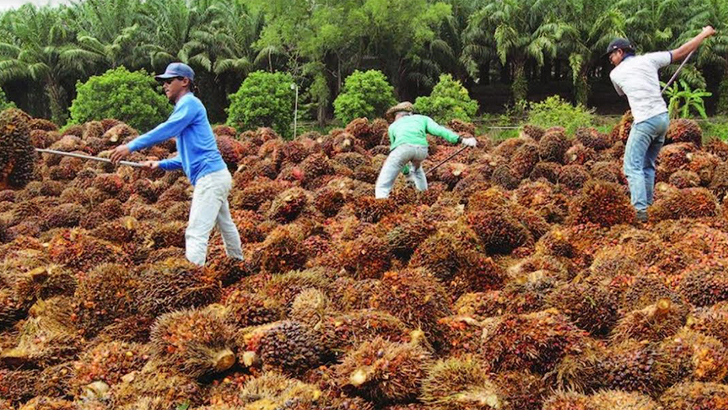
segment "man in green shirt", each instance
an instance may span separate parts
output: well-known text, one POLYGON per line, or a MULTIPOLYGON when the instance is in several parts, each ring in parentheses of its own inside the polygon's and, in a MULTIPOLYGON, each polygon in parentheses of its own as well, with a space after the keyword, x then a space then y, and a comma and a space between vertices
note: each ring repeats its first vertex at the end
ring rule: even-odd
POLYGON ((398 175, 407 164, 411 163, 410 171, 417 190, 422 191, 427 190, 427 180, 421 165, 423 160, 428 156, 427 134, 438 136, 452 143, 461 143, 467 146, 474 147, 478 144, 474 137, 463 138, 454 132, 438 124, 432 118, 422 115, 415 115, 413 105, 409 102, 402 102, 389 109, 385 115, 388 121, 392 122, 388 129, 388 133, 390 141, 390 153, 383 165, 375 185, 375 197, 379 199, 387 198, 398 175))

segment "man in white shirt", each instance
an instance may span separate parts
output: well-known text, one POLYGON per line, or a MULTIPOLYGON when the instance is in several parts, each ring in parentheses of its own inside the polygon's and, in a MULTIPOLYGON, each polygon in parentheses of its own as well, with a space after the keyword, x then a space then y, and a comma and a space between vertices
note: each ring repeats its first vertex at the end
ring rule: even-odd
POLYGON ((669 123, 667 106, 661 95, 658 72, 660 68, 683 59, 700 45, 704 39, 714 34, 715 30, 710 26, 706 26, 698 35, 675 50, 636 55, 634 47, 627 39, 615 39, 609 44, 606 54, 615 67, 609 75, 618 94, 627 96, 634 121, 625 148, 623 169, 628 181, 631 195, 631 201, 636 210, 637 219, 642 222, 647 222, 647 208, 652 204, 654 191, 655 161, 664 142, 669 123))

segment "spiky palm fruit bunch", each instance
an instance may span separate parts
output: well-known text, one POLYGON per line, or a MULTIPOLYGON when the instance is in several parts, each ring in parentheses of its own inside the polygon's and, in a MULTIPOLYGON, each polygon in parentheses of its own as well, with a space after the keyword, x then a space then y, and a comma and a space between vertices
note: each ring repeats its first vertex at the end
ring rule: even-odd
POLYGON ((533 142, 534 139, 526 137, 521 137, 519 138, 512 138, 503 140, 501 143, 494 147, 491 153, 493 155, 502 157, 509 161, 519 146, 527 142, 533 142))
POLYGON ((716 167, 714 174, 713 179, 709 185, 709 189, 711 190, 721 203, 725 204, 728 197, 728 162, 724 162, 724 163, 716 167))
POLYGON ((314 153, 301 162, 298 167, 303 172, 302 182, 307 186, 313 183, 316 179, 326 175, 333 174, 333 169, 327 157, 324 153, 314 153))
POLYGON ((286 402, 295 400, 308 401, 314 401, 321 396, 321 392, 316 386, 302 382, 298 380, 289 378, 277 372, 265 372, 259 376, 247 381, 239 393, 239 400, 243 403, 245 407, 239 407, 245 410, 283 409, 286 402))
POLYGON ((149 316, 144 314, 137 314, 116 320, 99 331, 94 338, 94 342, 108 342, 112 341, 132 343, 147 343, 149 340, 149 333, 155 318, 149 316))
POLYGON ((69 271, 60 266, 52 264, 39 251, 28 250, 22 252, 14 258, 7 258, 5 262, 0 265, 0 288, 7 286, 14 296, 15 300, 27 309, 38 299, 46 299, 59 295, 71 296, 75 290, 77 282, 75 276, 69 271))
POLYGON ((101 137, 108 145, 114 145, 125 142, 131 138, 135 137, 139 135, 138 131, 128 125, 124 123, 117 123, 109 128, 105 128, 106 130, 101 137))
POLYGON ((705 152, 707 152, 717 157, 724 162, 728 160, 728 143, 718 138, 711 138, 707 144, 705 144, 704 148, 705 152))
POLYGON ((612 139, 616 141, 620 141, 626 144, 628 138, 631 130, 634 119, 632 115, 631 110, 627 110, 622 117, 616 126, 612 130, 610 135, 612 139))
POLYGON ((365 149, 369 149, 379 144, 381 140, 381 135, 378 135, 370 124, 367 118, 356 118, 346 125, 345 131, 353 136, 360 141, 365 149))
POLYGON ((694 310, 687 320, 686 327, 694 331, 700 332, 706 335, 714 337, 719 340, 724 344, 728 343, 728 302, 720 302, 708 307, 698 308, 694 310))
POLYGON ((298 375, 320 364, 323 353, 320 336, 307 326, 294 320, 283 320, 251 329, 244 330, 237 336, 239 349, 246 351, 242 355, 243 363, 249 366, 260 362, 266 371, 272 370, 292 375, 298 375))
POLYGON ((295 219, 309 202, 309 199, 306 191, 299 187, 293 187, 283 192, 275 197, 268 212, 267 217, 281 223, 286 223, 295 219))
POLYGON ((530 209, 517 204, 514 204, 510 209, 512 216, 524 226, 529 232, 534 241, 536 241, 551 229, 551 227, 544 217, 535 210, 530 209))
POLYGON ((610 346, 599 364, 600 384, 605 388, 638 392, 654 396, 658 395, 676 381, 677 366, 664 350, 660 349, 659 344, 646 341, 630 340, 610 346))
MULTIPOLYGON (((36 395, 35 390, 35 381, 40 373, 40 370, 14 370, 0 369, 0 397, 14 404, 19 404, 32 398, 36 395)), ((9 407, 10 410, 15 407, 9 407)))
POLYGON ((711 261, 707 262, 702 262, 690 267, 684 271, 682 279, 679 284, 679 292, 684 298, 696 307, 711 306, 721 301, 728 300, 728 264, 721 261, 711 261))
POLYGON ((140 283, 136 275, 124 266, 119 264, 102 264, 86 274, 79 276, 78 284, 74 296, 76 303, 74 317, 78 328, 83 330, 84 335, 93 336, 104 327, 112 323, 117 319, 122 319, 131 315, 136 312, 136 294, 140 283))
POLYGON ((359 281, 347 276, 343 276, 332 281, 326 289, 328 294, 333 298, 332 300, 338 309, 342 311, 367 308, 369 305, 369 295, 374 292, 378 292, 381 281, 376 279, 363 280, 359 281))
POLYGON ((238 141, 232 137, 224 135, 217 135, 215 138, 217 146, 224 161, 230 170, 235 170, 238 164, 243 158, 245 153, 243 145, 238 141))
POLYGON ((621 183, 626 181, 626 178, 623 173, 622 168, 622 164, 616 161, 599 161, 592 164, 590 171, 592 178, 614 183, 621 183))
POLYGON ((203 307, 219 300, 221 293, 220 283, 212 276, 210 271, 199 267, 183 259, 169 258, 162 262, 154 263, 143 268, 137 277, 139 284, 136 295, 136 301, 139 311, 155 316, 181 309, 193 307, 203 307))
POLYGON ((386 235, 386 240, 389 248, 394 255, 406 260, 411 256, 421 243, 423 243, 435 230, 434 223, 422 218, 412 218, 404 221, 389 231, 386 235))
POLYGON ((570 144, 562 130, 553 130, 545 133, 538 142, 538 153, 541 161, 548 162, 562 163, 564 156, 570 145, 570 144))
POLYGON ((289 317, 294 320, 304 324, 313 329, 317 329, 323 319, 332 309, 331 302, 323 291, 314 288, 304 290, 296 296, 291 306, 289 317))
POLYGON ((145 239, 145 244, 148 248, 155 249, 159 249, 172 247, 185 248, 185 232, 187 223, 182 221, 171 221, 152 226, 145 239))
POLYGON ((233 209, 238 209, 257 210, 264 202, 272 200, 281 192, 285 191, 285 185, 280 182, 263 179, 259 179, 232 194, 230 204, 233 209))
POLYGON ((543 179, 555 185, 558 181, 558 177, 561 169, 561 164, 554 162, 538 162, 534 167, 529 176, 529 179, 536 181, 543 179))
MULTIPOLYGON (((135 403, 139 398, 148 397, 163 398, 169 409, 181 406, 185 403, 192 405, 200 404, 203 396, 203 389, 190 375, 173 371, 169 368, 161 366, 158 362, 151 361, 140 371, 134 371, 124 376, 121 382, 113 386, 109 394, 111 408, 117 408, 135 403)), ((97 398, 101 398, 106 395, 101 395, 97 398)))
POLYGON ((83 206, 76 204, 62 204, 47 211, 44 216, 45 223, 44 224, 44 228, 49 229, 56 228, 69 227, 68 228, 77 226, 81 218, 87 211, 83 206))
POLYGON ((75 378, 75 361, 70 361, 46 368, 39 374, 35 384, 35 391, 38 396, 42 396, 63 398, 68 397, 71 391, 71 384, 75 378))
POLYGON ((543 374, 551 370, 563 356, 574 352, 581 348, 586 337, 586 333, 574 325, 563 315, 553 310, 546 310, 525 315, 517 315, 509 314, 489 319, 483 322, 484 329, 480 355, 495 371, 521 370, 526 369, 536 373, 543 374))
POLYGON ((673 336, 685 323, 686 317, 689 309, 684 305, 677 303, 673 303, 670 299, 664 298, 651 305, 639 310, 632 311, 621 318, 613 330, 611 335, 613 342, 618 342, 630 339, 641 340, 647 340, 656 342, 668 337, 673 336))
POLYGON ((529 124, 525 124, 520 131, 520 138, 530 138, 538 142, 543 136, 546 131, 542 128, 534 125, 529 124))
POLYGON ((562 166, 558 175, 558 183, 567 189, 573 191, 580 190, 590 178, 590 175, 588 171, 584 166, 577 164, 562 166))
POLYGON ((16 367, 48 367, 71 359, 81 349, 82 341, 72 323, 72 301, 66 297, 55 297, 46 301, 42 300, 37 301, 29 310, 29 318, 17 326, 20 331, 16 348, 3 351, 0 355, 0 360, 6 364, 16 367))
POLYGON ((120 382, 123 376, 133 371, 141 370, 149 358, 149 346, 140 344, 114 341, 110 342, 100 343, 84 352, 75 363, 74 376, 70 387, 79 395, 83 387, 96 381, 101 381, 111 386, 120 382))
POLYGON ((717 383, 689 382, 682 382, 671 387, 660 396, 659 400, 665 410, 723 410, 728 409, 728 385, 717 383))
POLYGON ((572 391, 557 391, 546 399, 543 405, 543 410, 595 410, 595 409, 589 396, 572 391))
POLYGON ((151 350, 154 359, 191 377, 198 377, 222 372, 233 366, 236 360, 234 352, 233 329, 225 320, 224 309, 219 305, 212 305, 204 309, 183 310, 165 314, 159 317, 152 327, 150 336, 152 349, 151 350))
POLYGON ((380 292, 371 296, 370 305, 374 308, 386 311, 398 318, 411 328, 422 328, 428 338, 433 344, 437 344, 440 336, 437 326, 437 319, 451 315, 447 293, 441 284, 424 269, 408 269, 388 272, 382 277, 381 282, 380 292))
POLYGON ((450 359, 438 361, 428 372, 427 378, 423 382, 421 400, 435 410, 453 409, 451 410, 500 409, 513 410, 518 409, 535 410, 540 408, 546 392, 545 386, 539 377, 526 372, 506 372, 493 375, 488 373, 487 366, 472 357, 466 357, 459 359, 450 359))
POLYGON ((29 121, 28 126, 30 130, 56 131, 58 131, 58 125, 49 120, 41 118, 34 118, 29 121))
POLYGON ((665 299, 679 305, 682 301, 679 295, 674 291, 668 288, 660 278, 653 276, 637 276, 631 282, 628 287, 624 292, 618 307, 624 312, 630 312, 643 309, 658 302, 663 299, 665 299))
POLYGON ((166 209, 164 217, 166 221, 188 221, 189 217, 190 204, 183 202, 172 204, 168 209, 166 209))
POLYGON ((339 358, 352 349, 356 348, 364 342, 379 338, 393 342, 403 343, 411 340, 411 333, 401 320, 386 312, 370 309, 361 309, 338 314, 329 314, 324 316, 316 329, 321 334, 322 344, 330 353, 332 357, 339 358))
POLYGON ((125 184, 124 180, 120 176, 116 174, 110 174, 100 174, 95 177, 92 184, 93 187, 101 191, 110 195, 115 195, 119 194, 122 190, 125 184))
POLYGON ((507 282, 501 292, 505 302, 505 312, 520 314, 535 312, 545 309, 546 298, 553 290, 562 284, 557 273, 544 270, 538 270, 533 272, 510 274, 511 280, 507 282))
POLYGON ((608 134, 604 134, 592 127, 579 127, 575 132, 575 139, 584 146, 598 151, 605 150, 613 146, 615 140, 608 134))
POLYGON ((363 222, 377 223, 384 217, 388 215, 392 214, 396 211, 397 207, 396 203, 391 198, 385 199, 376 199, 373 197, 366 196, 359 198, 353 206, 355 215, 363 222))
POLYGON ((576 143, 571 146, 564 154, 563 163, 567 165, 574 165, 572 164, 584 165, 598 159, 598 155, 594 149, 586 147, 580 143, 576 143))
POLYGON ((336 185, 332 186, 330 182, 330 184, 316 191, 314 198, 314 206, 326 217, 334 217, 346 203, 351 191, 344 186, 337 187, 336 185))
POLYGON ((430 353, 422 347, 415 343, 401 343, 389 342, 379 337, 374 340, 362 343, 357 349, 349 352, 336 367, 336 373, 337 385, 350 392, 379 404, 406 402, 411 400, 417 396, 420 390, 421 381, 424 377, 427 368, 432 362, 430 353))
POLYGON ((710 191, 705 188, 686 188, 678 191, 673 194, 657 200, 649 210, 650 218, 659 221, 667 219, 694 218, 717 216, 721 210, 716 197, 710 191))
POLYGON ((694 188, 700 186, 701 180, 699 175, 692 171, 684 170, 678 170, 669 176, 668 182, 676 187, 680 189, 690 188, 694 188))
POLYGON ((532 171, 535 165, 539 162, 540 154, 540 145, 533 142, 527 142, 518 147, 511 158, 510 166, 514 177, 519 180, 526 178, 532 171))
POLYGON ((264 284, 260 290, 261 295, 276 301, 287 308, 291 306, 296 297, 303 291, 310 288, 322 290, 326 289, 330 285, 330 281, 326 276, 326 270, 323 268, 314 268, 301 271, 291 271, 285 274, 279 275, 275 275, 268 281, 264 284))
POLYGON ((689 162, 685 168, 687 170, 695 172, 700 177, 700 185, 707 186, 712 182, 716 167, 722 163, 720 159, 713 155, 700 151, 688 155, 689 162))
POLYGON ((515 249, 528 243, 533 240, 532 236, 525 226, 504 209, 495 209, 497 210, 472 212, 467 215, 467 223, 480 238, 486 251, 490 253, 503 254, 509 254, 515 249))
POLYGON ((722 382, 728 373, 728 351, 722 342, 713 337, 683 328, 679 333, 667 338, 660 344, 660 349, 677 364, 677 379, 707 382, 722 382))
POLYGON ((454 313, 460 316, 471 317, 477 321, 481 321, 487 318, 495 316, 500 316, 505 313, 506 305, 506 301, 501 291, 495 290, 494 291, 482 292, 466 293, 460 296, 455 302, 453 306, 454 313))
POLYGON ((41 148, 43 149, 49 147, 53 142, 49 136, 47 131, 41 130, 31 130, 29 136, 29 140, 33 147, 37 148, 41 148))
POLYGON ((578 197, 575 198, 570 207, 570 215, 568 221, 569 224, 574 224, 593 223, 605 227, 610 227, 617 224, 629 223, 633 223, 635 219, 635 212, 621 186, 612 183, 601 181, 589 181, 584 187, 578 197))
POLYGON ((22 188, 33 178, 34 164, 36 157, 34 148, 29 138, 30 130, 29 125, 31 117, 19 109, 11 108, 0 112, 0 158, 0 189, 11 188, 15 189, 22 188))
POLYGON ((521 180, 516 176, 514 172, 509 166, 505 165, 499 165, 494 169, 490 179, 493 183, 498 185, 502 187, 507 190, 512 190, 517 188, 521 180))
POLYGON ((439 351, 444 357, 458 357, 476 355, 480 344, 480 337, 482 333, 482 327, 477 319, 469 316, 460 315, 441 318, 437 323, 444 340, 439 351))
POLYGON ((378 279, 390 268, 391 264, 392 254, 386 240, 373 235, 364 235, 352 241, 345 242, 341 246, 339 257, 341 268, 356 279, 378 279))
POLYGON ((665 139, 665 144, 678 143, 691 143, 700 148, 702 145, 702 130, 696 121, 689 119, 677 119, 671 120, 665 139))

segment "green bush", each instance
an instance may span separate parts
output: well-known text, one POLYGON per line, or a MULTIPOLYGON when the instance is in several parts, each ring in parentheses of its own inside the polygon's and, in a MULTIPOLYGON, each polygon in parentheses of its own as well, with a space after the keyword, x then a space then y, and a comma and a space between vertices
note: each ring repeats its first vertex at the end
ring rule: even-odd
POLYGON ((271 127, 279 134, 288 138, 292 133, 291 126, 293 118, 295 92, 291 87, 294 81, 291 75, 286 73, 271 73, 258 71, 251 74, 246 78, 237 92, 229 96, 231 104, 227 110, 228 116, 227 124, 242 129, 253 129, 259 127, 271 127))
POLYGON ((81 124, 89 121, 112 118, 122 121, 144 133, 167 119, 172 110, 167 98, 160 91, 159 85, 155 79, 144 70, 132 72, 123 67, 109 70, 101 76, 93 76, 84 83, 76 82, 77 96, 69 109, 71 116, 68 124, 81 124))
POLYGON ((0 87, 0 111, 2 111, 8 108, 16 108, 15 104, 13 102, 9 101, 8 100, 3 90, 0 87))
POLYGON ((363 72, 356 70, 346 79, 342 93, 334 100, 335 117, 345 124, 356 118, 362 117, 373 118, 383 116, 387 109, 396 103, 393 87, 389 84, 384 74, 377 70, 370 70, 363 72))
POLYGON ((439 122, 446 122, 456 118, 465 121, 470 122, 475 115, 478 109, 478 103, 470 98, 467 91, 459 81, 454 80, 450 74, 444 74, 440 76, 438 84, 434 87, 432 92, 429 97, 418 97, 415 102, 415 108, 418 113, 429 116, 439 122))
POLYGON ((704 140, 708 140, 712 138, 716 138, 720 139, 724 141, 728 141, 728 120, 724 117, 720 118, 716 117, 708 121, 704 121, 700 122, 700 125, 703 130, 704 140))
POLYGON ((575 106, 556 95, 549 97, 541 102, 529 104, 528 123, 545 128, 553 126, 560 126, 564 127, 568 135, 572 135, 578 127, 586 126, 584 127, 592 126, 594 117, 592 111, 587 109, 580 104, 575 106))

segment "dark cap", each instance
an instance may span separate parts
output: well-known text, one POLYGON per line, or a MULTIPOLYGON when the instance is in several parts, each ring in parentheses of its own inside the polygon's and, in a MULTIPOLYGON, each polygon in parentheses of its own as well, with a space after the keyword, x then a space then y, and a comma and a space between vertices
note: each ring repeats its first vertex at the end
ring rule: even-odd
POLYGON ((194 72, 188 65, 179 62, 175 62, 168 65, 164 73, 159 75, 155 76, 155 79, 160 80, 178 77, 183 77, 194 81, 194 72))
POLYGON ((634 47, 629 40, 622 38, 617 38, 610 42, 605 53, 603 56, 604 58, 613 52, 620 49, 630 52, 634 52, 634 47))

